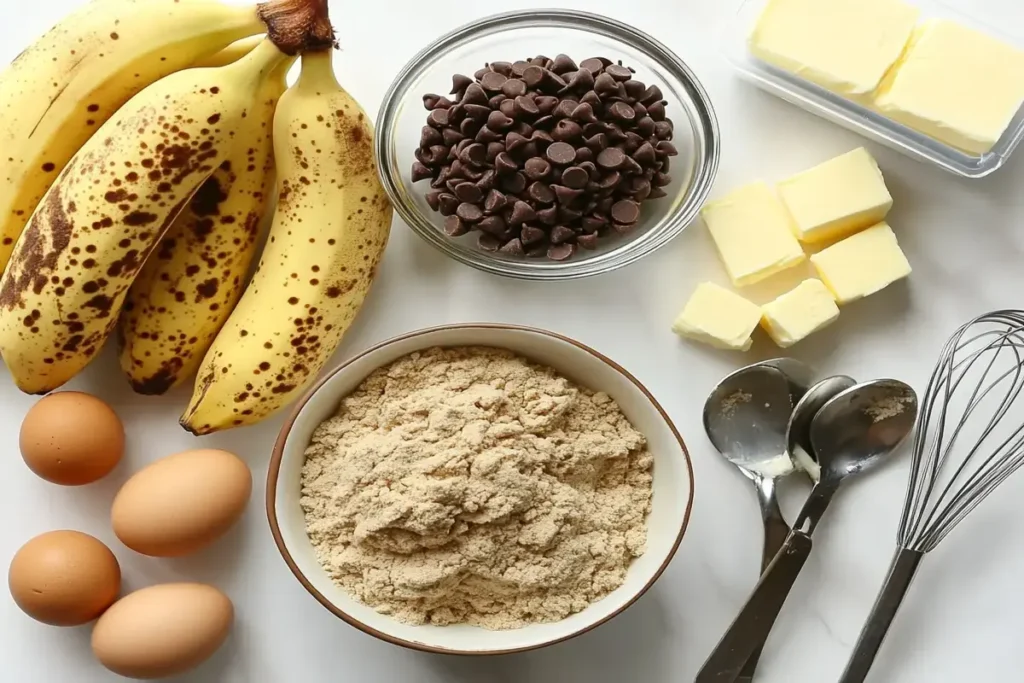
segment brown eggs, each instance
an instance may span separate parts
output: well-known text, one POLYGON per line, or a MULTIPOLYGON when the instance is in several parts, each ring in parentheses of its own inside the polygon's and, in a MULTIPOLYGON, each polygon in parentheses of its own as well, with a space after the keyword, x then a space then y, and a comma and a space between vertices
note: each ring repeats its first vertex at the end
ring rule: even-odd
POLYGON ((22 424, 20 432, 20 449, 25 462, 34 473, 52 483, 68 486, 77 486, 91 483, 105 476, 115 468, 123 456, 125 440, 124 428, 119 418, 107 404, 94 396, 78 392, 58 392, 42 398, 29 411, 22 424))
POLYGON ((152 586, 130 594, 113 605, 98 621, 92 633, 92 649, 98 660, 111 671, 130 678, 149 679, 175 675, 192 669, 207 659, 223 644, 229 633, 234 617, 233 604, 223 593, 208 585, 193 583, 177 583, 152 586))
POLYGON ((115 533, 126 546, 142 554, 160 557, 173 557, 189 554, 209 545, 224 534, 242 516, 251 492, 252 482, 250 471, 244 462, 229 452, 218 450, 193 450, 170 456, 157 461, 139 472, 126 482, 115 498, 112 510, 112 522, 115 533))
POLYGON ((116 600, 120 589, 121 574, 117 560, 107 546, 92 536, 76 531, 53 531, 33 538, 16 553, 10 565, 8 578, 10 592, 16 603, 27 615, 43 623, 58 626, 78 626, 96 619, 116 600))

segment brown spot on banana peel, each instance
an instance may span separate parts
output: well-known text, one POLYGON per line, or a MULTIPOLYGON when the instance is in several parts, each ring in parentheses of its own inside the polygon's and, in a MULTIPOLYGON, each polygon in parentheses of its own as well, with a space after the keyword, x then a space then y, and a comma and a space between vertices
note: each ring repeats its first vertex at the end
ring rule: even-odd
POLYGON ((3 278, 0 288, 0 307, 10 311, 22 304, 25 292, 31 287, 35 294, 40 294, 46 283, 45 274, 55 268, 60 256, 70 243, 74 225, 64 211, 62 198, 58 186, 47 195, 44 202, 30 221, 21 239, 20 247, 15 252, 8 270, 10 276, 3 278))

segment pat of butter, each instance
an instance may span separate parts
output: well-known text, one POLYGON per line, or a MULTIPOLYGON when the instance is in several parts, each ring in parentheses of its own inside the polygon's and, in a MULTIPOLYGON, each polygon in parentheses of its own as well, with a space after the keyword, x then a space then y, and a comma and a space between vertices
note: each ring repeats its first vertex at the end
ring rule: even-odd
POLYGON ((978 155, 989 152, 1009 125, 1024 99, 1024 52, 977 31, 946 20, 933 19, 922 23, 915 33, 910 45, 894 70, 882 83, 875 97, 876 108, 887 116, 961 150, 978 155))
POLYGON ((762 316, 761 324, 778 346, 786 348, 798 342, 835 321, 838 317, 840 312, 831 293, 819 279, 807 279, 795 288, 762 307, 762 316))
POLYGON ((908 276, 911 272, 911 268, 890 226, 884 221, 811 256, 811 261, 821 278, 839 304, 846 304, 877 292, 894 282, 908 276))
POLYGON ((755 183, 739 189, 722 199, 706 204, 701 213, 729 275, 735 285, 742 286, 752 284, 804 261, 805 255, 795 236, 791 216, 773 192, 765 183, 755 183))
POLYGON ((912 33, 920 11, 899 0, 769 0, 749 41, 749 49, 756 57, 837 93, 854 98, 870 96, 882 80, 890 66, 897 61, 912 33))
POLYGON ((699 285, 672 326, 673 331, 680 336, 693 339, 719 348, 748 351, 752 343, 751 335, 761 319, 761 311, 759 307, 740 296, 720 286, 707 282, 699 285))
POLYGON ((882 221, 891 209, 893 201, 876 162, 865 148, 858 148, 779 183, 776 189, 793 218, 798 238, 803 242, 810 243, 839 238, 882 221))

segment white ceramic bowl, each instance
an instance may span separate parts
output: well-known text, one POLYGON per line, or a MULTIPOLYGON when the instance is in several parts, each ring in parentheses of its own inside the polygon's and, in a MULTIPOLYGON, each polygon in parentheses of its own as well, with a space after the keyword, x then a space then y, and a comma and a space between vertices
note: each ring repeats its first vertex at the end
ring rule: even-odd
POLYGON ((390 643, 426 651, 451 654, 491 655, 530 650, 566 640, 596 627, 625 610, 655 582, 671 560, 687 528, 693 499, 692 467, 686 447, 668 416, 650 393, 626 370, 597 352, 571 339, 543 330, 496 324, 467 324, 421 330, 387 341, 353 358, 326 376, 297 403, 279 435, 269 468, 266 500, 271 531, 287 564, 304 587, 330 611, 353 626, 390 643), (647 551, 630 566, 624 584, 603 599, 561 621, 502 631, 491 631, 473 626, 418 626, 401 623, 362 604, 334 584, 318 562, 305 530, 304 514, 300 504, 300 478, 305 452, 316 426, 335 413, 342 398, 352 392, 371 372, 415 351, 429 348, 476 345, 507 349, 553 369, 576 382, 613 397, 634 426, 646 436, 654 458, 652 510, 648 519, 647 551))

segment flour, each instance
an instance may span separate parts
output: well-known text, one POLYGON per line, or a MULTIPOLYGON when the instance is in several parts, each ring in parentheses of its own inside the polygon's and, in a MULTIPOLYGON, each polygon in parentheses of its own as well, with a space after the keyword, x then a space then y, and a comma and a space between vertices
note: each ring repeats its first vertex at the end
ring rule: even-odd
POLYGON ((633 428, 609 396, 580 388, 549 370, 502 350, 479 348, 437 349, 413 354, 373 373, 314 434, 302 473, 302 498, 307 530, 320 562, 336 583, 365 604, 407 623, 443 625, 463 622, 497 630, 557 620, 581 610, 621 585, 630 562, 643 553, 651 498, 652 461, 643 436, 633 428))

